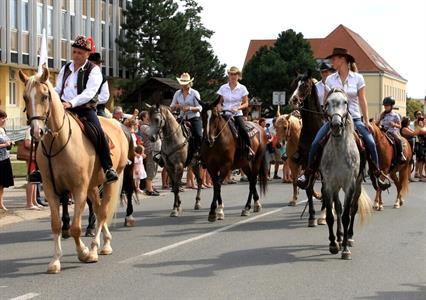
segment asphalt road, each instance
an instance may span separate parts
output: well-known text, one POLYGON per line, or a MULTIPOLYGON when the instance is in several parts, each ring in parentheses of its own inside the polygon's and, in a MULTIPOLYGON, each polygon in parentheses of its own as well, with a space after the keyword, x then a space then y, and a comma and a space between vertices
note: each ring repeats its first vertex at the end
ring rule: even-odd
MULTIPOLYGON (((247 194, 247 184, 227 185, 223 189, 225 205, 225 220, 211 223, 206 220, 213 190, 203 190, 202 211, 193 211, 195 191, 188 191, 182 194, 184 214, 181 218, 169 218, 169 214, 172 203, 172 194, 167 192, 161 197, 144 199, 143 203, 135 208, 136 227, 130 228, 123 227, 124 208, 120 208, 112 228, 114 253, 110 256, 101 256, 97 264, 82 264, 76 258, 74 242, 70 240, 63 241, 62 273, 55 275, 49 275, 45 273, 53 251, 49 219, 39 219, 6 226, 0 228, 0 299, 228 299, 426 299, 426 184, 413 182, 406 205, 399 209, 392 208, 395 191, 385 195, 385 211, 375 212, 367 224, 356 226, 351 261, 340 260, 340 255, 333 255, 328 252, 328 230, 325 225, 307 229, 307 218, 299 219, 304 203, 292 208, 285 206, 290 197, 290 185, 271 182, 267 195, 263 199, 263 211, 248 217, 241 217, 240 213, 247 194)), ((365 185, 369 195, 373 196, 371 185, 365 185)), ((87 246, 90 242, 89 238, 83 238, 87 246)))

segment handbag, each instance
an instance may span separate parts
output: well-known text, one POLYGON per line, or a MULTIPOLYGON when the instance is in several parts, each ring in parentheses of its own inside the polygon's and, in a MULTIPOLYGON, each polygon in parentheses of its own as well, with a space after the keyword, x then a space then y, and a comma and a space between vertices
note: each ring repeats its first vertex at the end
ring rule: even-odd
MULTIPOLYGON (((25 142, 23 141, 19 143, 17 149, 17 160, 25 161, 29 161, 30 159, 30 149, 26 147, 25 146, 25 142)), ((33 157, 34 159, 34 154, 33 157)))

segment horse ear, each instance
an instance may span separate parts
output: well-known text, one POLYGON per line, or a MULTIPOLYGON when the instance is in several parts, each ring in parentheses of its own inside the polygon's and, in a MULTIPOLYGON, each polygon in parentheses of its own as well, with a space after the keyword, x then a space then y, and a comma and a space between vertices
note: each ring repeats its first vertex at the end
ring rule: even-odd
POLYGON ((43 67, 43 72, 40 78, 40 82, 45 83, 49 78, 49 72, 48 67, 47 69, 44 65, 43 67))
POLYGON ((19 77, 21 81, 25 84, 27 83, 29 77, 24 73, 23 74, 22 70, 19 70, 19 77))
POLYGON ((292 114, 288 114, 284 116, 286 117, 285 118, 288 120, 290 119, 291 115, 292 114))
POLYGON ((144 104, 149 110, 152 106, 151 105, 145 102, 144 104))
POLYGON ((161 105, 157 102, 155 105, 156 109, 158 110, 160 106, 161 105))

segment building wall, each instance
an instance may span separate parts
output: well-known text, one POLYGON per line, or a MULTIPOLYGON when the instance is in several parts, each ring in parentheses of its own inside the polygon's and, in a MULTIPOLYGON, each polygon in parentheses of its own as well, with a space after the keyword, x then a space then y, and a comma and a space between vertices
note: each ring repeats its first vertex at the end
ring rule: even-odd
POLYGON ((380 114, 381 108, 381 103, 382 95, 380 83, 380 76, 378 75, 363 74, 366 85, 366 98, 368 105, 369 117, 371 118, 376 117, 380 114))
POLYGON ((396 105, 399 109, 398 113, 405 117, 406 113, 406 83, 385 74, 383 78, 383 85, 384 97, 388 96, 392 96, 394 97, 396 101, 396 105))
MULTIPOLYGON (((114 40, 120 35, 121 25, 124 21, 122 13, 128 0, 0 0, 0 107, 6 110, 9 119, 23 117, 22 85, 18 79, 18 69, 38 69, 38 56, 41 40, 42 28, 46 28, 48 46, 49 68, 52 74, 57 74, 62 66, 71 59, 71 45, 75 37, 80 34, 92 37, 95 43, 95 50, 101 53, 104 62, 102 70, 104 74, 111 78, 126 77, 126 71, 119 66, 118 59, 118 47, 114 40), (15 73, 15 93, 9 93, 11 71, 15 73), (15 99, 9 99, 11 94, 15 99)), ((25 118, 20 124, 25 125, 25 118)))

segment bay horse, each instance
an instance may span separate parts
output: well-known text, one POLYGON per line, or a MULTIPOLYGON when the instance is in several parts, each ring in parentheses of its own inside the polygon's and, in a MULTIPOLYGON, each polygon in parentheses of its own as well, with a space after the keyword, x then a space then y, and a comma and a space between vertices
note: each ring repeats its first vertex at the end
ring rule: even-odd
MULTIPOLYGON (((391 178, 395 184, 397 191, 397 196, 393 208, 399 208, 404 202, 404 198, 408 193, 410 180, 411 168, 410 162, 413 156, 411 148, 407 140, 403 137, 404 153, 407 160, 404 164, 394 163, 393 159, 396 154, 393 146, 384 133, 375 122, 371 122, 373 129, 372 133, 377 146, 380 170, 391 177, 391 178)), ((377 187, 374 181, 372 182, 376 192, 374 207, 377 211, 383 210, 383 206, 382 193, 381 189, 377 187)))
MULTIPOLYGON (((181 181, 187 158, 189 146, 189 142, 180 123, 176 120, 169 107, 157 104, 149 109, 150 123, 150 139, 154 141, 160 138, 162 142, 161 147, 161 155, 172 184, 172 190, 174 194, 174 202, 172 211, 170 215, 172 217, 177 217, 182 214, 181 201, 179 195, 181 181)), ((200 198, 202 182, 199 167, 199 159, 193 158, 190 164, 197 181, 197 190, 194 208, 196 210, 200 210, 200 198)))
POLYGON ((261 126, 255 123, 248 122, 257 132, 251 139, 251 148, 254 153, 254 157, 250 160, 245 157, 241 157, 240 151, 238 151, 238 141, 235 139, 230 127, 231 118, 225 119, 216 107, 218 100, 212 104, 202 103, 202 117, 203 121, 204 137, 201 149, 201 159, 202 163, 207 169, 212 179, 214 187, 213 198, 208 218, 208 221, 212 222, 224 219, 224 206, 221 194, 221 186, 223 181, 232 170, 237 169, 242 169, 249 182, 249 196, 240 216, 246 216, 250 215, 252 196, 254 200, 254 205, 253 212, 260 212, 262 207, 260 203, 256 187, 258 179, 260 184, 260 191, 262 195, 265 194, 267 183, 267 169, 265 157, 267 138, 265 131, 261 126))
POLYGON ((80 261, 88 263, 98 261, 98 249, 100 245, 100 236, 102 231, 104 242, 100 254, 107 255, 112 253, 111 238, 107 223, 111 221, 119 200, 123 169, 127 165, 128 144, 125 136, 117 122, 103 118, 100 121, 113 146, 111 150, 111 157, 114 167, 119 174, 120 180, 104 185, 102 200, 99 195, 98 186, 104 183, 105 177, 93 145, 80 128, 79 124, 64 108, 58 95, 49 81, 49 70, 45 67, 42 74, 29 77, 20 70, 19 77, 25 85, 24 96, 26 112, 32 135, 35 140, 40 142, 36 155, 37 162, 42 176, 44 190, 51 212, 51 225, 55 248, 54 255, 48 266, 47 273, 59 273, 61 269, 60 259, 62 255, 61 242, 61 221, 59 211, 60 197, 66 193, 71 193, 73 197, 75 206, 73 220, 70 232, 75 241, 77 254, 80 261), (96 234, 92 241, 90 251, 80 238, 81 230, 81 218, 87 198, 91 199, 98 223, 96 234))
POLYGON ((360 154, 356 143, 354 125, 351 117, 348 112, 348 99, 344 91, 340 89, 334 89, 330 91, 327 100, 327 116, 330 122, 331 134, 323 149, 323 153, 320 165, 320 170, 322 177, 322 193, 323 201, 326 207, 326 219, 329 230, 329 251, 333 254, 337 254, 340 249, 340 242, 342 247, 342 259, 351 259, 351 253, 348 247, 353 245, 353 228, 355 217, 358 211, 362 222, 367 215, 371 214, 371 203, 369 197, 362 188, 363 172, 366 162, 365 153, 360 154), (337 228, 337 244, 333 229, 334 220, 333 209, 333 204, 336 212, 338 225, 337 228), (345 194, 343 209, 339 197, 339 190, 343 190, 345 194), (343 234, 342 231, 341 224, 343 224, 343 234))
POLYGON ((280 140, 284 140, 286 144, 286 149, 287 155, 290 159, 288 161, 291 172, 293 187, 293 195, 291 199, 288 204, 290 206, 295 206, 298 198, 298 188, 296 182, 301 169, 301 166, 291 158, 294 156, 297 151, 299 142, 302 125, 300 119, 290 114, 279 116, 276 120, 275 126, 277 135, 280 140))
MULTIPOLYGON (((324 122, 322 109, 320 105, 316 88, 316 80, 312 76, 312 72, 308 70, 307 74, 298 75, 294 82, 297 85, 290 99, 290 104, 300 111, 302 120, 302 127, 300 135, 298 152, 300 156, 299 163, 302 169, 306 169, 308 162, 308 156, 311 145, 319 129, 320 129, 324 122)), ((305 190, 308 199, 309 211, 308 227, 315 227, 317 224, 315 216, 315 211, 313 201, 313 196, 320 198, 313 190, 313 184, 305 190)), ((289 156, 289 161, 294 158, 289 156)))

